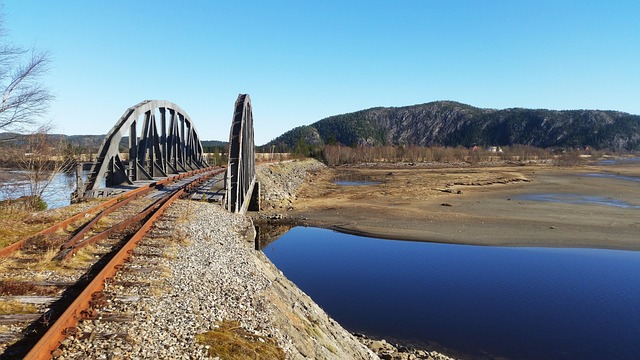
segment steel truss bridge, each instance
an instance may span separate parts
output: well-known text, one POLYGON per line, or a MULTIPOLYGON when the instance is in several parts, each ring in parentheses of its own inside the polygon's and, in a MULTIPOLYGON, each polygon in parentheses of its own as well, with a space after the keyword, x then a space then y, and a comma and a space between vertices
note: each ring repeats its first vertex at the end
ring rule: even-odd
MULTIPOLYGON (((93 163, 86 182, 79 181, 76 198, 84 198, 110 196, 132 188, 173 175, 210 167, 207 163, 199 135, 191 119, 184 110, 171 102, 160 100, 146 100, 127 109, 105 138, 98 152, 97 161, 93 163)), ((229 140, 228 162, 225 179, 224 205, 230 212, 245 212, 257 188, 256 183, 252 106, 249 95, 240 93, 235 104, 229 140)))

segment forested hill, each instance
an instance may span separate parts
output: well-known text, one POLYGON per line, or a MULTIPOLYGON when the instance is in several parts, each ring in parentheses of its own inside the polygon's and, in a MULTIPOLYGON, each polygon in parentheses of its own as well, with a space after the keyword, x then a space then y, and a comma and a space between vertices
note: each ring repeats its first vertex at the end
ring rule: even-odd
MULTIPOLYGON (((65 142, 74 147, 78 148, 82 151, 97 151, 102 143, 106 135, 75 135, 53 134, 46 134, 49 138, 48 142, 55 143, 61 141, 65 142)), ((220 150, 217 148, 223 148, 228 145, 228 142, 215 140, 201 140, 205 152, 216 152, 220 150)), ((10 133, 6 132, 4 133, 0 133, 0 142, 16 141, 19 143, 23 143, 26 136, 25 134, 10 133)), ((123 136, 120 143, 121 148, 125 149, 128 145, 128 136, 123 136)))
POLYGON ((640 150, 640 116, 616 111, 586 110, 574 110, 558 111, 554 110, 514 108, 500 110, 479 108, 451 101, 439 101, 424 104, 404 107, 374 108, 326 118, 310 125, 293 128, 266 145, 284 145, 291 148, 302 141, 310 146, 336 142, 346 145, 361 144, 377 145, 462 146, 501 146, 518 144, 546 148, 561 148, 589 146, 597 149, 640 150))

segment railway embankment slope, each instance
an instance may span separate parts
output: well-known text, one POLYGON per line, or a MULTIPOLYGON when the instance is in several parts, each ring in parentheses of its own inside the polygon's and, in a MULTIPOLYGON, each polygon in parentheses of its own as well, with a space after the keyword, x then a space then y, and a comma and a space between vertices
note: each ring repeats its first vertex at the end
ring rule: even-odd
POLYGON ((197 201, 181 200, 172 206, 155 227, 173 232, 176 245, 173 252, 151 257, 146 253, 159 251, 153 239, 143 239, 126 271, 117 273, 113 280, 106 284, 104 292, 108 301, 99 311, 106 319, 111 314, 119 314, 126 321, 83 321, 78 326, 78 333, 90 335, 66 339, 54 357, 59 359, 80 358, 108 358, 112 359, 141 358, 176 359, 237 358, 249 352, 250 358, 323 359, 377 359, 378 357, 332 319, 290 281, 260 252, 255 251, 253 245, 254 229, 249 217, 229 213, 218 205, 197 201), (145 263, 137 260, 138 255, 146 258, 145 263))
MULTIPOLYGON (((348 332, 321 310, 312 300, 285 277, 260 251, 255 254, 261 273, 270 278, 274 285, 275 297, 279 312, 272 317, 277 323, 289 332, 289 336, 301 344, 311 342, 320 344, 328 339, 334 339, 336 349, 346 345, 350 350, 339 356, 333 353, 317 353, 313 358, 322 358, 326 355, 331 359, 345 359, 350 358, 359 359, 371 357, 370 351, 361 352, 361 343, 375 352, 375 358, 399 360, 419 359, 442 360, 453 359, 435 351, 420 349, 408 346, 391 344, 383 339, 372 339, 360 334, 356 336, 348 332), (309 333, 308 327, 294 326, 282 322, 286 322, 300 317, 304 323, 319 327, 320 333, 309 333), (353 345, 354 338, 359 344, 353 345), (296 311, 298 315, 290 316, 296 311)), ((303 160, 261 165, 257 169, 257 178, 261 184, 263 212, 254 215, 254 220, 261 224, 268 223, 271 232, 263 233, 266 241, 275 240, 276 234, 280 234, 299 223, 304 225, 304 219, 296 218, 289 218, 288 213, 297 205, 299 189, 321 175, 328 168, 323 164, 313 159, 303 160)))

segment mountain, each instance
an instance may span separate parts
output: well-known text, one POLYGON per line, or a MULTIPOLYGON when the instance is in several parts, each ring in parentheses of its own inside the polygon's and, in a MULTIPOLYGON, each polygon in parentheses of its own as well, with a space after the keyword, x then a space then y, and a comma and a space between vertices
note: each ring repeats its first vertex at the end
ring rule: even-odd
POLYGON ((462 146, 469 147, 475 145, 487 146, 528 145, 543 148, 560 148, 589 146, 598 149, 625 150, 640 150, 640 116, 616 111, 588 110, 556 110, 513 108, 500 110, 479 108, 452 101, 438 101, 424 104, 401 107, 379 107, 326 118, 307 126, 294 128, 265 145, 293 148, 302 141, 307 144, 321 146, 327 143, 339 142, 345 145, 362 144, 375 145, 462 146))

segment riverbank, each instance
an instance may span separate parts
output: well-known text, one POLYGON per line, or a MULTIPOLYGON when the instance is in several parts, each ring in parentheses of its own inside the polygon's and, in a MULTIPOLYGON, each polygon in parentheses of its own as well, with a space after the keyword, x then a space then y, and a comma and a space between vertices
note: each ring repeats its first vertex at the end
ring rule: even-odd
MULTIPOLYGON (((500 163, 471 166, 467 164, 438 164, 431 166, 416 164, 371 165, 330 168, 319 165, 307 173, 306 180, 293 191, 276 192, 275 197, 283 201, 268 204, 256 223, 270 223, 266 231, 261 228, 264 244, 276 238, 294 226, 310 226, 328 228, 359 235, 394 239, 480 245, 594 248, 640 250, 636 235, 640 229, 638 187, 640 180, 640 170, 636 163, 607 163, 569 167, 558 167, 548 163, 530 163, 516 164, 500 163), (352 186, 338 185, 335 181, 345 181, 352 186), (361 181, 371 185, 358 185, 361 181)), ((375 340, 369 340, 366 344, 373 349, 381 347, 379 341, 372 347, 375 340)), ((282 178, 286 180, 288 169, 277 168, 282 178)), ((433 348, 451 354, 456 353, 437 347, 433 348)))
MULTIPOLYGON (((274 240, 294 226, 298 225, 300 220, 290 218, 288 212, 293 210, 295 205, 298 201, 298 191, 315 178, 324 174, 329 170, 325 165, 315 160, 298 161, 270 164, 266 164, 257 168, 257 176, 263 192, 261 201, 264 209, 261 213, 253 213, 254 221, 265 242, 274 240)), ((382 359, 404 360, 413 359, 448 360, 453 359, 432 348, 427 348, 421 345, 405 344, 398 344, 382 339, 372 339, 363 334, 348 334, 355 338, 382 359)), ((259 254, 266 259, 262 253, 259 254)), ((267 258, 268 263, 273 266, 267 258)), ((300 291, 296 287, 296 292, 300 291)))
POLYGON ((328 168, 310 174, 306 183, 302 185, 291 205, 286 209, 286 217, 294 224, 323 227, 366 236, 410 240, 479 245, 513 246, 575 247, 640 250, 636 235, 640 232, 638 182, 628 178, 640 178, 640 168, 632 165, 589 165, 565 168, 544 164, 497 164, 482 167, 456 166, 431 168, 412 166, 372 166, 328 168), (344 179, 365 179, 377 185, 349 186, 335 185, 334 180, 344 179))

